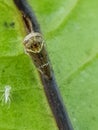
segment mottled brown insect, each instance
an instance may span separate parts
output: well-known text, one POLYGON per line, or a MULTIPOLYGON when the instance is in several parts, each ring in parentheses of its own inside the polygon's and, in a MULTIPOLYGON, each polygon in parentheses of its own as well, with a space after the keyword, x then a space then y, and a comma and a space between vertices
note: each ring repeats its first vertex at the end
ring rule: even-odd
POLYGON ((45 75, 47 78, 51 78, 51 73, 49 72, 51 72, 50 68, 51 70, 49 59, 47 55, 46 49, 44 45, 44 41, 42 35, 40 33, 34 32, 32 32, 26 36, 24 40, 24 44, 26 52, 29 53, 29 54, 33 60, 36 67, 37 67, 41 74, 45 75))

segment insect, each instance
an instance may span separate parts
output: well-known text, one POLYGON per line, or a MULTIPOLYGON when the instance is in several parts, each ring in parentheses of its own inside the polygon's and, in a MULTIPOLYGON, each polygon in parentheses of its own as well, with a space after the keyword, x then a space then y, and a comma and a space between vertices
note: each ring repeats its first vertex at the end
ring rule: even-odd
POLYGON ((4 87, 6 88, 2 91, 3 93, 3 94, 1 98, 2 104, 9 104, 10 106, 11 99, 10 101, 11 93, 11 86, 8 85, 4 87))
POLYGON ((25 47, 27 52, 40 53, 41 49, 42 51, 44 41, 43 40, 43 39, 41 34, 36 32, 36 33, 31 32, 31 33, 26 36, 23 43, 24 43, 25 47))
POLYGON ((43 38, 41 34, 37 32, 32 32, 28 34, 24 39, 24 46, 26 51, 31 57, 34 62, 35 65, 41 74, 42 74, 46 77, 50 79, 51 77, 51 68, 49 58, 47 54, 46 48, 45 47, 43 38))

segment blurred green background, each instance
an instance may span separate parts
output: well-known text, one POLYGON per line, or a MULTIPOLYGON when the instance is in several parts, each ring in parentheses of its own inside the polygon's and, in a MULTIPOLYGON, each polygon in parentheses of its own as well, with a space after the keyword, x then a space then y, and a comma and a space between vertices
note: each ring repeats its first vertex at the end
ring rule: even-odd
MULTIPOLYGON (((33 9, 34 10, 41 27, 46 43, 47 48, 54 70, 55 75, 58 83, 61 94, 70 116, 73 125, 75 130, 98 130, 98 24, 98 0, 59 0, 61 1, 53 0, 28 0, 33 9)), ((49 107, 36 69, 29 57, 25 54, 22 42, 25 35, 24 27, 20 16, 12 0, 0 0, 0 90, 4 90, 5 85, 10 85, 12 88, 10 109, 6 104, 3 103, 3 107, 0 103, 0 130, 57 130, 56 124, 53 117, 49 107)), ((3 92, 0 92, 0 96, 2 96, 3 92)))

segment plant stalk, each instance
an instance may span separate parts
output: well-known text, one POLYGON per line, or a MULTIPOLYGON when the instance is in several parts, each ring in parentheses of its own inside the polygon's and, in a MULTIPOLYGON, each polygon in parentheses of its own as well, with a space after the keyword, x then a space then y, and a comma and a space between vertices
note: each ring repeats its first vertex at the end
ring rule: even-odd
POLYGON ((24 46, 26 51, 31 58, 37 69, 39 73, 40 78, 43 85, 46 96, 51 109, 58 127, 59 129, 60 130, 73 130, 73 128, 70 121, 67 111, 64 105, 58 88, 53 71, 48 54, 46 49, 44 40, 40 30, 40 28, 33 11, 32 11, 30 6, 28 4, 26 0, 13 0, 20 13, 21 14, 27 35, 24 39, 24 46))

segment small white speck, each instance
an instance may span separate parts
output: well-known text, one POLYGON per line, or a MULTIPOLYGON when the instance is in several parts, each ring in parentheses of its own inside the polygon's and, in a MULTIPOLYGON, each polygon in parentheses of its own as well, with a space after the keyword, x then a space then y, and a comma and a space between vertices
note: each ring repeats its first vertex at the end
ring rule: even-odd
POLYGON ((7 85, 6 85, 3 91, 3 95, 1 97, 2 104, 9 104, 10 106, 11 99, 10 101, 11 91, 11 86, 7 85))

